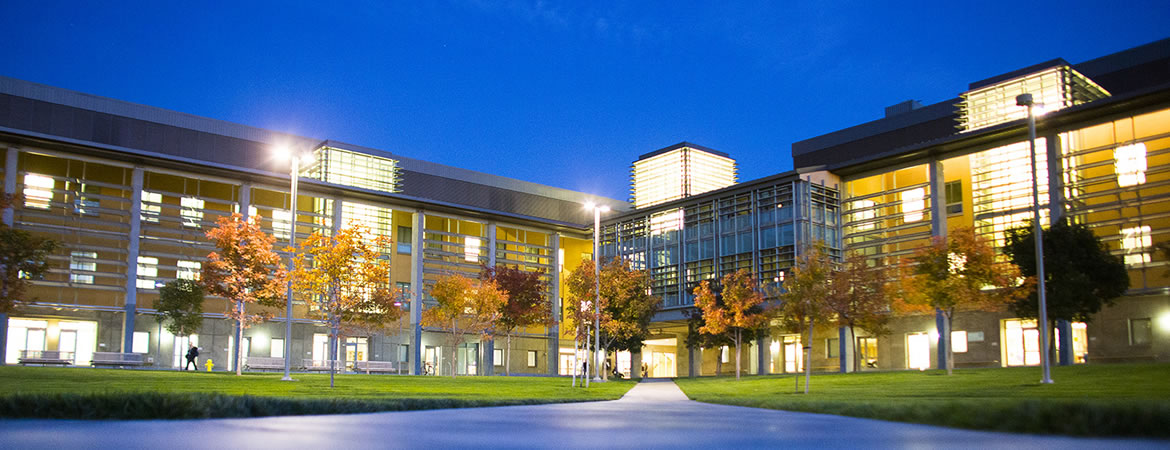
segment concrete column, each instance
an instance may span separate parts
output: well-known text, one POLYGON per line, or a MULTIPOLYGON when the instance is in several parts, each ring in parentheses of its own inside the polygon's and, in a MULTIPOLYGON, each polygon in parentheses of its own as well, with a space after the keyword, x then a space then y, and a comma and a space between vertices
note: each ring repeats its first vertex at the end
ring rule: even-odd
POLYGON ((1063 158, 1061 141, 1059 134, 1054 134, 1046 136, 1046 148, 1048 171, 1048 182, 1050 223, 1054 223, 1059 219, 1064 216, 1065 212, 1064 208, 1065 204, 1063 158))
POLYGON ((1056 325, 1059 335, 1059 365, 1065 366, 1073 364, 1073 344, 1071 322, 1064 320, 1057 320, 1056 325))
POLYGON ((494 340, 484 340, 482 347, 483 356, 482 358, 483 370, 481 371, 482 375, 489 376, 494 375, 494 340))
MULTIPOLYGON (((229 360, 231 368, 239 367, 240 361, 238 348, 243 340, 243 328, 237 323, 232 323, 233 337, 231 340, 229 360)), ((239 211, 244 221, 249 220, 251 207, 250 201, 252 186, 249 184, 243 184, 239 190, 239 198, 238 203, 239 211)), ((285 345, 291 345, 290 340, 286 340, 285 345)), ((243 312, 243 306, 239 305, 240 312, 243 312)))
POLYGON ((408 355, 410 362, 410 375, 419 375, 423 374, 421 340, 422 336, 421 321, 423 294, 423 246, 425 216, 422 210, 417 210, 413 215, 412 221, 411 278, 411 291, 410 316, 411 334, 408 355))
POLYGON ((139 255, 139 249, 141 230, 141 209, 142 193, 144 186, 144 170, 140 167, 136 167, 132 170, 130 207, 129 216, 129 224, 127 254, 127 266, 125 292, 122 352, 132 352, 133 337, 137 298, 137 259, 139 255))
MULTIPOLYGON (((701 376, 701 361, 699 361, 701 353, 700 353, 698 348, 693 348, 688 348, 688 377, 693 378, 697 376, 701 376)), ((640 365, 638 369, 640 372, 640 365)))
POLYGON ((636 351, 631 351, 631 378, 641 377, 641 368, 643 359, 641 350, 640 349, 636 351))
MULTIPOLYGON (((18 165, 19 149, 14 147, 9 147, 6 152, 5 174, 4 181, 4 194, 15 195, 18 175, 18 165)), ((0 366, 6 365, 6 361, 8 314, 0 314, 0 351, 5 353, 0 355, 0 366)), ((2 216, 3 225, 11 227, 14 223, 14 211, 12 207, 3 209, 2 216)))
POLYGON ((768 341, 771 339, 767 336, 762 336, 757 338, 756 343, 757 357, 757 368, 756 375, 763 375, 767 374, 768 360, 768 341))
POLYGON ((840 373, 853 372, 854 348, 852 344, 854 338, 848 327, 839 327, 839 355, 840 373))
MULTIPOLYGON (((931 224, 932 237, 945 239, 947 235, 947 220, 945 190, 945 181, 942 162, 938 160, 933 160, 928 164, 930 192, 931 224)), ((936 327, 938 331, 937 354, 938 368, 942 369, 946 368, 947 354, 946 350, 950 340, 949 330, 945 330, 945 318, 940 310, 936 310, 936 327)))
POLYGON ((551 323, 548 327, 547 333, 548 345, 548 375, 555 376, 559 374, 559 329, 561 305, 560 286, 560 233, 553 233, 550 238, 551 255, 550 282, 549 296, 551 323))

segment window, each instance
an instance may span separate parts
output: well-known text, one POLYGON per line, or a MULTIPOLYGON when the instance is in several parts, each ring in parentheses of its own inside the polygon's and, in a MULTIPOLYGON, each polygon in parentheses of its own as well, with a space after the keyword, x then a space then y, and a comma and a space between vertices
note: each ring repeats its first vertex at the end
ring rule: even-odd
POLYGON ((1140 318, 1138 319, 1130 319, 1129 324, 1129 329, 1130 345, 1136 346, 1143 345, 1149 345, 1151 341, 1151 322, 1150 318, 1140 318))
POLYGON ((24 205, 29 208, 50 209, 51 205, 55 180, 47 176, 29 173, 24 176, 24 183, 25 187, 23 193, 25 198, 24 205))
POLYGON ((962 181, 952 181, 946 183, 945 186, 946 214, 957 214, 962 213, 963 209, 962 201, 963 202, 962 181))
POLYGON ((149 332, 141 332, 137 331, 133 333, 132 340, 132 353, 149 353, 149 347, 150 337, 149 332))
POLYGON ((877 338, 871 337, 862 337, 858 339, 858 348, 860 352, 859 358, 866 368, 876 368, 878 357, 877 338))
POLYGON ((1151 232, 1150 226, 1137 226, 1122 229, 1122 237, 1121 246, 1125 253, 1124 259, 1126 264, 1130 265, 1141 264, 1150 262, 1150 253, 1143 251, 1152 245, 1151 232))
POLYGON ((726 363, 730 362, 729 353, 729 346, 724 346, 720 348, 722 349, 720 354, 721 362, 726 363))
POLYGON ((140 220, 153 223, 158 223, 161 212, 162 196, 160 193, 155 193, 147 191, 142 191, 141 204, 140 220))
POLYGON ((399 226, 397 228, 397 252, 401 254, 411 254, 413 238, 412 239, 411 227, 399 226))
POLYGON ((527 366, 531 368, 536 367, 537 363, 537 350, 527 350, 527 366))
POLYGON ((84 183, 73 182, 66 184, 71 186, 75 190, 73 203, 76 213, 88 216, 97 216, 99 212, 100 200, 95 196, 100 195, 101 191, 100 187, 84 183))
POLYGON ((152 257, 147 257, 139 256, 137 259, 137 270, 138 278, 136 282, 136 287, 142 289, 157 289, 156 280, 143 278, 145 277, 154 278, 158 277, 158 258, 152 257))
POLYGON ((924 218, 923 212, 925 209, 925 188, 918 188, 901 192, 903 219, 904 223, 920 221, 924 218))
POLYGON ((951 341, 952 351, 955 353, 965 353, 968 349, 968 335, 966 331, 951 331, 951 341))
POLYGON ((398 344, 398 359, 397 361, 401 362, 405 362, 408 360, 409 348, 409 344, 398 344))
POLYGON ((856 231, 866 231, 873 230, 876 226, 873 221, 876 217, 875 202, 872 200, 857 200, 852 202, 853 216, 853 221, 863 221, 855 227, 856 231))
POLYGON ((830 338, 826 340, 826 358, 835 358, 839 357, 840 342, 838 338, 830 338))
POLYGON ((200 280, 201 263, 196 261, 179 260, 177 264, 178 269, 177 274, 177 279, 196 280, 200 280))
POLYGON ((1146 151, 1146 147, 1144 143, 1137 143, 1118 147, 1114 150, 1115 168, 1119 187, 1126 187, 1145 183, 1146 180, 1145 173, 1147 169, 1146 151))
POLYGON ((201 222, 203 217, 204 200, 192 197, 183 197, 181 200, 181 213, 182 221, 184 226, 197 228, 201 226, 201 222))
POLYGON ((272 210, 272 222, 273 236, 279 241, 289 240, 292 228, 291 213, 290 211, 281 209, 272 210))
POLYGON ((480 239, 475 237, 465 237, 464 259, 468 262, 479 262, 480 246, 480 239))
POLYGON ((270 348, 270 357, 275 358, 284 358, 284 339, 278 338, 272 338, 270 348))
POLYGON ((84 251, 72 251, 70 257, 70 282, 81 284, 93 284, 94 278, 92 274, 84 273, 74 273, 75 271, 86 272, 92 272, 96 270, 96 260, 97 256, 96 252, 84 251))
POLYGON ((493 362, 494 366, 504 366, 504 353, 502 349, 493 349, 493 362))

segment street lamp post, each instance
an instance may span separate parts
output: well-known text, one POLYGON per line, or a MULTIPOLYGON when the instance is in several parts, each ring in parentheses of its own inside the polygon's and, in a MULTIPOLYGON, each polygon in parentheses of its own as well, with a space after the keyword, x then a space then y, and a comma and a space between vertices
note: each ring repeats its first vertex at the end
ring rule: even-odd
MULTIPOLYGON (((287 149, 283 148, 277 151, 290 159, 291 166, 290 171, 291 188, 289 209, 290 217, 289 224, 290 228, 289 237, 290 250, 295 247, 296 238, 295 233, 297 209, 296 203, 301 159, 308 161, 312 156, 298 156, 287 149)), ((293 306, 293 290, 291 276, 289 276, 286 297, 286 317, 285 322, 286 328, 283 351, 284 355, 284 375, 281 381, 294 381, 290 374, 293 306)), ((290 253, 288 265, 290 273, 294 268, 294 257, 290 253)))
POLYGON ((600 300, 600 261, 599 244, 600 222, 600 213, 609 211, 610 208, 606 205, 596 205, 591 202, 587 202, 585 208, 590 209, 594 212, 594 225, 593 256, 595 272, 595 298, 594 302, 595 316, 594 332, 595 342, 594 350, 595 356, 593 365, 594 369, 594 377, 592 381, 597 382, 604 382, 600 375, 602 368, 604 356, 600 348, 599 306, 600 300))
POLYGON ((1048 353, 1049 345, 1046 299, 1045 275, 1043 249, 1043 233, 1040 220, 1040 208, 1038 190, 1036 152, 1035 146, 1036 136, 1036 121, 1033 109, 1034 103, 1032 95, 1027 93, 1016 96, 1017 105, 1027 107, 1029 134, 1029 144, 1032 175, 1033 221, 1038 285, 1039 313, 1039 328, 1041 352, 1042 384, 1049 384, 1053 383, 1050 372, 1050 357, 1048 353))

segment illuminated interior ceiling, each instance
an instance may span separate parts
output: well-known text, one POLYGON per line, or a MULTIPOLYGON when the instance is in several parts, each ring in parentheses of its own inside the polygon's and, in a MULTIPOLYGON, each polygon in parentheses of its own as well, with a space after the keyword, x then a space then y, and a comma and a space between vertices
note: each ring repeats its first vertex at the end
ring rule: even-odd
POLYGON ((963 93, 960 105, 959 126, 963 131, 970 131, 998 124, 1026 118, 1027 113, 1026 108, 1016 105, 1016 96, 1026 93, 1031 93, 1035 101, 1034 114, 1039 115, 1110 96, 1106 90, 1067 65, 1062 65, 1007 80, 963 93))
POLYGON ((735 184, 737 180, 735 159, 688 147, 681 147, 656 155, 635 161, 632 167, 632 193, 631 200, 637 208, 645 207, 718 189, 735 184))
POLYGON ((334 184, 369 189, 382 192, 396 193, 401 191, 401 178, 399 165, 397 160, 326 146, 318 149, 314 152, 314 162, 302 170, 303 176, 334 184))

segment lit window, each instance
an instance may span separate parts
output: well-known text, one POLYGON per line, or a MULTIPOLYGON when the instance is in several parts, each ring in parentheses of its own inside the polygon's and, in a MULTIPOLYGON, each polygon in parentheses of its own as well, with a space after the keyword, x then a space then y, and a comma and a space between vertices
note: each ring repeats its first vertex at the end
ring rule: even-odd
POLYGON ((493 362, 494 366, 504 366, 505 363, 504 358, 504 353, 502 349, 493 349, 493 362))
POLYGON ((527 366, 531 368, 532 367, 536 367, 537 363, 537 350, 529 350, 527 353, 527 366))
POLYGON ((1146 182, 1145 173, 1147 169, 1146 151, 1146 147, 1144 143, 1137 143, 1118 147, 1114 151, 1115 169, 1118 179, 1118 183, 1120 187, 1133 186, 1146 182))
POLYGON ((29 173, 25 175, 24 180, 25 187, 23 192, 25 199, 24 203, 27 208, 49 209, 51 205, 55 180, 51 177, 29 173))
POLYGON ((273 236, 278 240, 288 240, 291 235, 291 212, 287 210, 272 210, 273 236))
POLYGON ((864 222, 855 226, 856 231, 864 231, 873 230, 876 226, 873 221, 876 217, 875 202, 872 200, 857 200, 852 202, 853 216, 853 221, 858 222, 864 222))
POLYGON ((480 244, 480 239, 475 237, 466 237, 465 239, 464 260, 470 262, 479 262, 480 244))
POLYGON ((137 259, 137 273, 139 277, 136 282, 136 287, 142 289, 156 289, 157 287, 155 278, 158 276, 158 258, 152 257, 147 257, 139 256, 137 259), (146 279, 148 277, 153 279, 146 279))
POLYGON ((161 214, 162 194, 144 191, 143 190, 141 200, 141 211, 140 220, 148 222, 155 223, 159 223, 159 215, 161 214))
MULTIPOLYGON (((247 217, 257 216, 259 210, 254 206, 248 206, 248 212, 247 217)), ((233 212, 237 213, 241 212, 238 204, 233 204, 233 212)))
POLYGON ((1152 245, 1151 230, 1150 226, 1137 226, 1137 227, 1122 228, 1122 237, 1121 246, 1125 253, 1125 263, 1129 265, 1147 263, 1151 261, 1150 253, 1143 251, 1152 245))
POLYGON ((137 332, 133 332, 132 343, 132 353, 149 353, 149 332, 137 332))
POLYGON ((946 210, 947 214, 958 214, 962 212, 962 202, 963 198, 962 185, 962 181, 953 181, 945 183, 946 210))
POLYGON ((284 358, 284 339, 278 338, 272 338, 270 348, 270 357, 275 358, 284 358))
POLYGON ((968 351, 968 338, 967 331, 952 331, 951 336, 952 351, 955 353, 964 353, 968 351))
POLYGON ((192 197, 182 197, 181 202, 182 209, 181 213, 183 225, 189 227, 200 227, 203 216, 204 200, 192 197))
POLYGON ((178 269, 177 272, 177 279, 200 280, 201 263, 196 261, 179 260, 177 264, 178 269))
POLYGON ((728 346, 724 346, 722 347, 721 348, 721 355, 720 357, 722 362, 725 363, 729 362, 730 358, 729 357, 729 348, 728 346))
POLYGON ((901 192, 902 209, 904 216, 904 222, 914 222, 923 220, 925 207, 925 188, 918 188, 901 192))
POLYGON ((75 211, 79 214, 90 216, 96 216, 100 207, 100 201, 97 197, 101 192, 100 187, 91 184, 72 182, 71 185, 74 191, 74 205, 75 211))
POLYGON ((81 284, 93 284, 94 278, 92 274, 86 273, 73 273, 74 271, 87 272, 92 272, 96 270, 96 260, 97 256, 96 252, 82 251, 72 251, 70 257, 70 282, 81 284))

